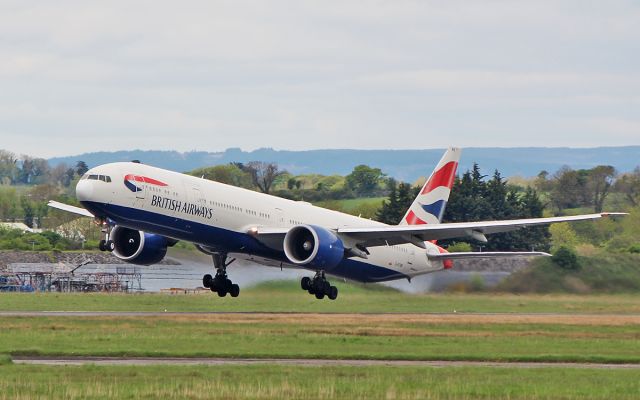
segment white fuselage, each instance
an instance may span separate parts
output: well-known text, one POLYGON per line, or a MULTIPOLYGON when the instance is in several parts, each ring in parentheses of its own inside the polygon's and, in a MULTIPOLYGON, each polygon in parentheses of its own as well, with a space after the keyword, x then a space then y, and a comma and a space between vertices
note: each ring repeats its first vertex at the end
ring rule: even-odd
MULTIPOLYGON (((77 199, 94 215, 108 218, 118 225, 195 243, 205 248, 271 266, 300 268, 301 266, 290 263, 282 251, 265 245, 251 234, 252 228, 288 228, 300 225, 316 225, 331 230, 342 227, 368 227, 385 224, 314 206, 308 203, 293 201, 137 163, 125 162, 103 165, 90 170, 77 185, 77 199)), ((439 253, 438 246, 426 241, 426 250, 412 244, 370 247, 368 259, 356 257, 345 258, 339 266, 326 273, 365 282, 393 280, 411 277, 443 269, 442 262, 429 262, 426 253, 435 254, 439 253)))

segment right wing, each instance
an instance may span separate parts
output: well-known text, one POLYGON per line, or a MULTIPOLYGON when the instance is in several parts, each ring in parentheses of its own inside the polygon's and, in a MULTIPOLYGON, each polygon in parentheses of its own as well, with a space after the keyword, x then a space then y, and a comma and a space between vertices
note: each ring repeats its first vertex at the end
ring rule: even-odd
POLYGON ((392 245, 407 243, 412 243, 420 247, 424 247, 423 242, 427 241, 469 237, 482 242, 486 242, 485 234, 491 234, 511 231, 531 226, 545 225, 562 222, 580 221, 598 219, 602 217, 620 215, 626 215, 626 213, 600 213, 594 214, 558 217, 491 221, 448 223, 429 225, 407 225, 360 227, 345 227, 336 229, 338 234, 347 236, 365 247, 392 245))
POLYGON ((83 208, 78 207, 62 203, 56 201, 50 200, 47 205, 50 207, 76 214, 86 217, 94 218, 94 215, 87 210, 83 208))

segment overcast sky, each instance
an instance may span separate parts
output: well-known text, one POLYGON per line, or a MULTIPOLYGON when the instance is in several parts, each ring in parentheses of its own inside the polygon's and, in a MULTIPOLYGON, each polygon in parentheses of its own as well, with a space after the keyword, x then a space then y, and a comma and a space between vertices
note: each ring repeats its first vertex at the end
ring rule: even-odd
POLYGON ((640 144, 640 1, 539 0, 523 1, 272 1, 64 1, 0 0, 0 148, 43 157, 106 150, 146 149, 219 151, 230 147, 292 149, 324 148, 411 149, 457 146, 564 146, 583 147, 640 144))

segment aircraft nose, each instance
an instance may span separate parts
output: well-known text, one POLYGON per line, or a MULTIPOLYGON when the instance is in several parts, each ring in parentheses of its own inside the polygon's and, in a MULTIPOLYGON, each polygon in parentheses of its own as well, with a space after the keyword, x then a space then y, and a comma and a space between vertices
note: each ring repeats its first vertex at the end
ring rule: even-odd
POLYGON ((93 193, 93 182, 86 179, 80 180, 76 186, 76 197, 80 202, 85 201, 91 200, 93 193))

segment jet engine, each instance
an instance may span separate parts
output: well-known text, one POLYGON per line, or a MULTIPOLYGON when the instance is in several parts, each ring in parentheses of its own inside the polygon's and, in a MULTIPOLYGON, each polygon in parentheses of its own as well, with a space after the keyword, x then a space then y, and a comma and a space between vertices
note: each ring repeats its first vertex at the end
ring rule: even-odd
POLYGON ((111 230, 110 238, 113 242, 113 254, 120 259, 129 263, 141 265, 151 265, 159 262, 165 257, 167 250, 167 246, 171 245, 170 241, 163 236, 143 232, 123 227, 117 226, 111 230))
POLYGON ((284 251, 286 256, 292 263, 310 268, 326 270, 331 270, 341 262, 344 257, 344 245, 340 238, 334 233, 322 227, 311 225, 299 225, 290 229, 285 236, 284 241, 284 251))

